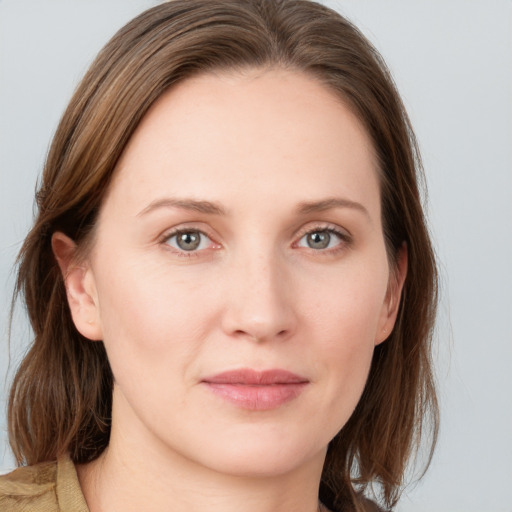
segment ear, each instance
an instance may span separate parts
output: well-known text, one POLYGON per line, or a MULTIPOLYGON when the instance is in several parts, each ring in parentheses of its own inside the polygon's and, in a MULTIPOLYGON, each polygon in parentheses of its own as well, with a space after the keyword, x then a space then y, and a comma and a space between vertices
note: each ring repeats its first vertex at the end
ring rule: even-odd
POLYGON ((52 249, 63 276, 67 298, 73 321, 77 329, 82 335, 91 340, 103 340, 99 311, 99 307, 94 278, 92 271, 87 263, 77 263, 77 247, 73 240, 61 232, 55 232, 52 236, 52 249))
POLYGON ((408 253, 405 241, 398 251, 396 264, 392 271, 389 279, 388 288, 382 310, 378 328, 375 340, 375 345, 379 344, 387 339, 391 333, 395 324, 399 309, 403 287, 406 278, 408 265, 408 253))

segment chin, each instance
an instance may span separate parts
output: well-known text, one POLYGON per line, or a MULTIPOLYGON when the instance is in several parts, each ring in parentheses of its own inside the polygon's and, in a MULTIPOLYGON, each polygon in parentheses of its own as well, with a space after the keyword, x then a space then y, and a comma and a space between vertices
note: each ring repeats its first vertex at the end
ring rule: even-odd
MULTIPOLYGON (((310 459, 301 452, 293 453, 283 453, 278 450, 271 452, 270 450, 265 453, 254 453, 246 451, 229 457, 225 456, 221 464, 216 464, 212 467, 216 472, 246 478, 276 478, 296 471, 310 459)), ((325 455, 324 451, 322 455, 322 461, 325 455)))
POLYGON ((294 436, 287 432, 267 432, 259 426, 258 432, 239 436, 229 435, 222 439, 210 440, 207 447, 198 451, 197 461, 201 465, 209 468, 219 473, 243 477, 263 478, 276 477, 291 473, 313 459, 317 458, 322 466, 328 445, 316 442, 308 443, 304 436, 294 436))

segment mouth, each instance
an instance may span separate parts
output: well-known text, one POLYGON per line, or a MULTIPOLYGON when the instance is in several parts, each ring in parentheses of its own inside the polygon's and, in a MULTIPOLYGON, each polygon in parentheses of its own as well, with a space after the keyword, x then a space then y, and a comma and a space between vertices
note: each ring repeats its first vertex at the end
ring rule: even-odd
POLYGON ((250 369, 239 369, 225 372, 206 378, 201 381, 212 393, 242 409, 260 411, 275 409, 298 397, 309 383, 308 379, 286 370, 276 369, 261 371, 250 369))

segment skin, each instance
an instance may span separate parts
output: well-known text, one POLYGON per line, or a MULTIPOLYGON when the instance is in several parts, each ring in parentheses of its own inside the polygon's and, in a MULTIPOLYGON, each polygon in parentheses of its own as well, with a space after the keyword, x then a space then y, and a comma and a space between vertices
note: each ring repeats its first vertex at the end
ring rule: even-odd
POLYGON ((397 269, 389 268, 382 231, 378 171, 371 141, 358 120, 333 92, 306 75, 278 69, 202 75, 185 81, 162 96, 145 117, 124 152, 99 216, 93 247, 85 260, 75 264, 75 244, 60 232, 53 235, 53 249, 65 276, 69 303, 77 329, 91 340, 104 340, 115 378, 111 443, 99 460, 78 468, 79 479, 91 511, 283 511, 312 512, 317 510, 318 487, 327 446, 351 415, 364 389, 375 345, 384 341, 393 328, 406 269, 406 255, 403 249, 397 269), (203 381, 207 376, 239 368, 286 369, 308 380, 298 397, 270 410, 246 410, 216 395, 203 381), (178 246, 175 228, 201 238, 198 249, 186 252, 178 246), (331 237, 326 248, 310 244, 317 237, 331 237))

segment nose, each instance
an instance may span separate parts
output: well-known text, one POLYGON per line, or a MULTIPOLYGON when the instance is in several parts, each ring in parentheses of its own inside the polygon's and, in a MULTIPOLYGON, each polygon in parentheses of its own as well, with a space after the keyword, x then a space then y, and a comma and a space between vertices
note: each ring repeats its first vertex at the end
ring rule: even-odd
POLYGON ((226 291, 222 322, 224 332, 230 336, 261 342, 286 339, 292 335, 296 328, 297 320, 296 308, 294 307, 292 278, 291 273, 277 255, 261 253, 250 257, 242 257, 236 264, 232 265, 228 274, 225 291, 226 291))

